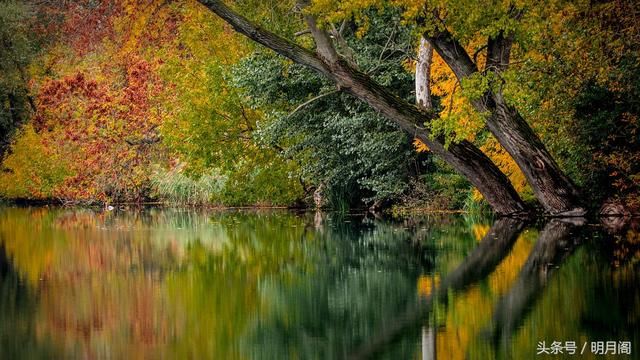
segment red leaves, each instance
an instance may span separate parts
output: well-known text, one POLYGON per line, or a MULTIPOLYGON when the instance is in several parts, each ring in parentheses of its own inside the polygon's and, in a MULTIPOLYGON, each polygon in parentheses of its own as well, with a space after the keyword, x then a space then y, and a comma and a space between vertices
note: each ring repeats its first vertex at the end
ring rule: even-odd
POLYGON ((140 199, 144 194, 151 162, 162 156, 161 146, 154 142, 140 140, 155 136, 156 129, 162 120, 155 109, 153 100, 164 89, 164 85, 155 72, 155 66, 140 58, 130 57, 115 70, 126 75, 125 86, 119 85, 117 81, 108 82, 95 80, 80 72, 57 80, 48 79, 42 86, 38 99, 38 113, 33 124, 52 151, 66 152, 65 156, 73 158, 71 172, 75 174, 67 179, 55 192, 58 197, 71 200, 105 200, 112 197, 122 201, 140 199))
POLYGON ((121 10, 116 1, 112 0, 103 0, 99 1, 81 0, 82 1, 65 2, 67 7, 65 10, 65 21, 61 28, 62 34, 79 56, 81 56, 93 50, 106 38, 115 38, 115 34, 113 26, 113 19, 121 10))
POLYGON ((54 127, 59 124, 68 124, 73 118, 73 112, 77 111, 81 101, 86 106, 90 113, 94 110, 98 110, 101 104, 111 101, 105 86, 101 87, 95 80, 86 80, 85 75, 81 73, 58 80, 47 79, 43 84, 37 100, 38 106, 38 112, 34 119, 34 127, 37 132, 54 127))

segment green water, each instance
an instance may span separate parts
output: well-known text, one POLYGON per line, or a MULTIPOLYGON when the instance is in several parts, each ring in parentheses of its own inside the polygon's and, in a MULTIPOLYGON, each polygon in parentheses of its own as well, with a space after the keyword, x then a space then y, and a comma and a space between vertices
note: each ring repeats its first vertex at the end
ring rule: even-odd
POLYGON ((260 211, 235 211, 213 212, 160 209, 104 211, 85 209, 30 208, 0 207, 0 358, 93 359, 298 359, 367 358, 421 359, 638 358, 640 318, 640 234, 632 225, 612 231, 598 224, 579 225, 560 222, 525 224, 512 220, 492 220, 461 215, 416 217, 401 221, 376 219, 371 216, 260 211), (601 341, 630 342, 632 355, 603 356, 592 353, 591 342, 601 341), (576 355, 536 355, 543 340, 547 349, 554 342, 576 342, 576 355))

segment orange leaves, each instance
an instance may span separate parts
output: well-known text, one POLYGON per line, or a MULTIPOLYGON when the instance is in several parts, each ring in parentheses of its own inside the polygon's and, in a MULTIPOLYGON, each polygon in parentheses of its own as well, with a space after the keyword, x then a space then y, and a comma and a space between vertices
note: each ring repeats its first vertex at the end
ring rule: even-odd
POLYGON ((428 146, 423 142, 420 140, 416 138, 413 142, 414 148, 415 148, 417 152, 429 152, 430 150, 428 146))
POLYGON ((66 199, 85 201, 115 199, 137 200, 143 198, 151 162, 161 156, 156 129, 162 121, 161 112, 156 110, 154 99, 163 89, 163 84, 155 72, 157 66, 140 58, 131 56, 125 62, 124 68, 120 70, 124 75, 124 87, 115 82, 100 82, 79 73, 56 80, 47 79, 37 100, 39 110, 34 122, 42 144, 59 156, 70 159, 68 171, 73 175, 67 177, 54 191, 55 196, 66 199))
POLYGON ((68 124, 82 107, 86 106, 88 111, 99 111, 101 104, 111 100, 106 90, 95 81, 86 79, 84 74, 78 73, 58 80, 47 79, 42 85, 40 93, 37 100, 39 110, 33 121, 34 127, 38 132, 60 124, 68 124))
POLYGON ((105 38, 112 38, 115 36, 112 19, 118 15, 120 9, 117 5, 117 1, 113 0, 102 0, 98 1, 80 0, 81 1, 61 2, 57 10, 52 6, 49 11, 58 11, 64 16, 64 20, 60 28, 61 34, 74 50, 78 56, 82 56, 91 51, 95 50, 105 38))

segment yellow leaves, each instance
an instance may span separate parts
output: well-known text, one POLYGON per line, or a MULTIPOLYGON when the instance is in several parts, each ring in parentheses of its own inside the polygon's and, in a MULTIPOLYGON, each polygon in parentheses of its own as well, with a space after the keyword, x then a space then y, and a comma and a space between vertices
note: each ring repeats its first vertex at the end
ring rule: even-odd
POLYGON ((374 6, 381 6, 383 1, 377 0, 351 0, 347 1, 325 0, 313 0, 307 11, 315 15, 320 19, 326 22, 337 22, 354 17, 359 18, 358 14, 362 11, 374 6))
MULTIPOLYGON (((525 200, 529 200, 534 198, 533 192, 527 182, 526 178, 511 156, 506 151, 497 141, 494 137, 490 137, 481 149, 498 167, 502 172, 506 174, 515 189, 521 196, 525 200)), ((482 196, 476 191, 474 194, 474 199, 479 200, 482 196)))
POLYGON ((421 0, 392 0, 392 4, 403 9, 404 12, 402 16, 406 19, 412 19, 418 16, 423 10, 425 6, 425 1, 421 0))
POLYGON ((325 0, 313 0, 309 7, 304 10, 317 17, 321 26, 326 24, 337 23, 346 20, 354 19, 359 28, 356 32, 356 36, 361 37, 368 31, 369 25, 369 21, 363 11, 372 7, 381 7, 383 3, 381 0, 353 0, 347 1, 325 0))
POLYGON ((158 37, 158 32, 162 31, 163 27, 159 24, 165 24, 171 8, 166 6, 167 2, 163 0, 139 1, 141 0, 123 0, 122 6, 124 10, 124 16, 116 20, 120 32, 125 36, 122 40, 123 45, 121 49, 121 55, 129 54, 138 50, 140 42, 145 33, 151 33, 152 37, 158 37))
MULTIPOLYGON (((484 125, 484 114, 480 114, 476 112, 469 100, 464 94, 460 85, 456 77, 446 63, 437 53, 434 53, 431 71, 431 90, 433 96, 440 97, 440 101, 442 110, 440 118, 432 122, 432 131, 445 135, 448 142, 452 141, 473 140, 478 132, 481 131, 484 125)), ((480 42, 474 42, 469 45, 471 49, 480 42)))
POLYGON ((311 4, 306 10, 317 17, 322 24, 334 23, 352 19, 358 24, 357 36, 362 37, 368 30, 369 26, 369 22, 364 12, 369 9, 374 8, 381 10, 390 6, 402 9, 404 19, 407 20, 413 19, 423 11, 425 5, 424 1, 416 0, 392 0, 390 3, 382 0, 350 0, 346 1, 328 0, 313 0, 311 4))
POLYGON ((248 43, 244 38, 239 36, 223 22, 218 17, 212 17, 210 12, 205 10, 201 6, 187 1, 180 9, 182 20, 178 26, 178 40, 185 50, 189 52, 190 60, 203 63, 215 60, 220 63, 230 65, 235 63, 241 58, 248 53, 249 49, 248 43))
POLYGON ((414 148, 415 148, 417 152, 421 153, 422 152, 429 152, 430 150, 428 146, 423 142, 420 140, 416 138, 413 142, 414 148))
POLYGON ((11 148, 11 153, 3 160, 3 170, 0 174, 0 195, 10 198, 22 198, 45 199, 53 195, 54 187, 62 181, 67 171, 68 165, 64 158, 52 151, 42 143, 41 139, 29 123, 20 132, 11 148))

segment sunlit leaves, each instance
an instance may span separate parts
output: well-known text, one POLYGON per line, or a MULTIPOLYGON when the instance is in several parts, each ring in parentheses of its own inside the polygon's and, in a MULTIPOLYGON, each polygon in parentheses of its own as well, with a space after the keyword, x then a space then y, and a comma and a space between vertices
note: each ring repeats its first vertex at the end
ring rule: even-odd
POLYGON ((5 158, 2 165, 2 173, 0 173, 0 193, 7 197, 14 198, 22 198, 45 199, 55 196, 55 191, 69 174, 69 160, 61 156, 43 143, 31 125, 27 125, 18 133, 17 138, 12 147, 12 153, 5 158))

